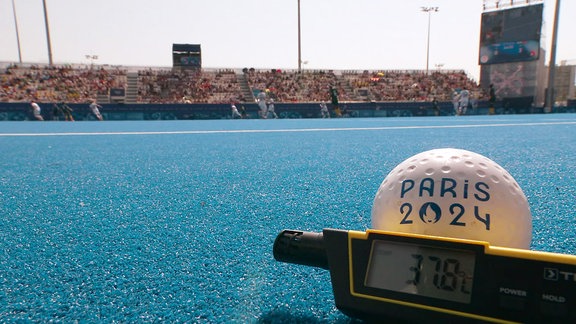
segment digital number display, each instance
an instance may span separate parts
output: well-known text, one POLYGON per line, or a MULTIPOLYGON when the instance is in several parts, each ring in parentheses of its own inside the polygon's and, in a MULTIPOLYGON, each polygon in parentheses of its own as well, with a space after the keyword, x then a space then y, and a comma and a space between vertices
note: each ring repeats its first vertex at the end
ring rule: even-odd
POLYGON ((422 245, 391 242, 380 240, 374 240, 365 280, 365 286, 374 288, 382 289, 469 304, 471 300, 471 296, 475 265, 475 254, 469 251, 431 247, 422 245))
POLYGON ((526 6, 504 10, 498 10, 483 13, 481 18, 480 49, 479 64, 483 65, 525 61, 533 61, 539 59, 543 11, 543 3, 534 5, 526 6))

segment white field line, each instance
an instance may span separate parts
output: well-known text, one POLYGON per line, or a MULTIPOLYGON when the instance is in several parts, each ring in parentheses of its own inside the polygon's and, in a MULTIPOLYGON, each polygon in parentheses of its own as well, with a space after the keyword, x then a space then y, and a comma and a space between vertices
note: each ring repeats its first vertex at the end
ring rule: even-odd
POLYGON ((76 132, 54 133, 0 133, 0 137, 31 137, 54 136, 98 136, 121 135, 167 135, 190 134, 207 134, 252 133, 279 133, 302 132, 326 132, 349 131, 369 131, 392 130, 421 129, 446 129, 469 128, 509 127, 541 126, 562 125, 576 125, 576 121, 568 122, 544 122, 522 123, 484 124, 441 125, 425 125, 403 126, 364 127, 338 128, 310 128, 288 129, 272 129, 218 130, 201 130, 179 131, 144 131, 122 132, 76 132))

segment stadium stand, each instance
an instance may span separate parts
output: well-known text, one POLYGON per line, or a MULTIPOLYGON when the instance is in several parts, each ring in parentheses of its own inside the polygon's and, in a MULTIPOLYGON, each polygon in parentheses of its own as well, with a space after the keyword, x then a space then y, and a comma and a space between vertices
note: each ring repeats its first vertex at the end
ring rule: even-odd
POLYGON ((110 88, 123 88, 126 83, 126 70, 119 68, 113 68, 109 69, 88 67, 80 68, 67 65, 59 66, 40 66, 34 65, 27 67, 23 67, 16 65, 9 65, 0 75, 1 86, 0 91, 0 101, 7 102, 24 102, 33 99, 44 102, 85 102, 102 94, 108 94, 110 88))
POLYGON ((483 98, 485 95, 474 81, 469 78, 463 71, 451 71, 435 72, 428 74, 422 71, 384 71, 365 71, 361 72, 351 71, 346 71, 342 74, 343 78, 347 81, 360 97, 370 101, 425 101, 429 100, 433 97, 440 101, 447 101, 451 100, 453 92, 457 89, 466 89, 476 93, 476 98, 483 98))
POLYGON ((329 101, 328 88, 331 85, 336 86, 339 93, 339 99, 343 101, 353 101, 350 93, 343 88, 341 81, 333 71, 316 70, 312 71, 305 71, 301 73, 294 71, 271 70, 263 71, 252 69, 244 69, 243 72, 247 79, 250 86, 253 91, 269 91, 276 101, 281 102, 312 102, 329 101))
POLYGON ((244 68, 242 71, 229 69, 174 70, 168 68, 141 68, 136 71, 129 71, 130 67, 104 66, 78 66, 18 65, 12 64, 0 71, 0 102, 27 102, 33 99, 43 102, 56 102, 83 103, 93 98, 98 98, 99 102, 104 102, 112 89, 118 88, 126 91, 126 103, 172 104, 177 103, 205 103, 254 102, 254 95, 260 91, 265 91, 278 102, 292 103, 329 101, 328 87, 333 86, 337 88, 341 102, 429 101, 434 98, 440 101, 450 101, 455 90, 464 88, 470 90, 475 98, 482 100, 487 97, 483 90, 462 71, 437 71, 427 74, 420 70, 406 71, 385 70, 375 71, 354 71, 308 70, 303 71, 270 69, 262 70, 244 68))
POLYGON ((219 70, 215 72, 210 72, 198 70, 177 70, 179 71, 165 70, 162 71, 154 70, 139 71, 138 94, 138 103, 213 103, 230 102, 231 100, 244 101, 240 86, 235 72, 232 70, 219 70))

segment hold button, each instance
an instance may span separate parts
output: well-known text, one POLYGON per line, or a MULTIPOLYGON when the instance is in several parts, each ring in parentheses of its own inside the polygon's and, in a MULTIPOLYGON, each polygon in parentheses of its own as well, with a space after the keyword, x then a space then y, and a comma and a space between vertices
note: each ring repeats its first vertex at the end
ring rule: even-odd
POLYGON ((565 317, 568 313, 567 300, 564 296, 552 294, 547 294, 542 294, 542 299, 540 305, 540 310, 542 315, 554 317, 565 317))

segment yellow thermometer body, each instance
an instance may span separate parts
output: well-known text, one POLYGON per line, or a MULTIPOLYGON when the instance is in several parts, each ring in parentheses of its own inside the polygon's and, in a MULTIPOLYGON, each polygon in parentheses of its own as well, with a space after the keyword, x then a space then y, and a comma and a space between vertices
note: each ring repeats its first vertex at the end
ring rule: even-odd
POLYGON ((485 242, 372 230, 366 232, 324 229, 322 233, 285 230, 279 234, 274 244, 274 257, 280 261, 324 268, 330 271, 336 306, 346 315, 370 321, 398 320, 424 322, 439 322, 548 323, 576 322, 576 256, 516 249, 494 247, 485 242))

